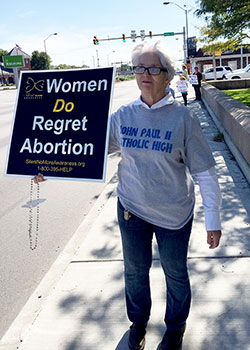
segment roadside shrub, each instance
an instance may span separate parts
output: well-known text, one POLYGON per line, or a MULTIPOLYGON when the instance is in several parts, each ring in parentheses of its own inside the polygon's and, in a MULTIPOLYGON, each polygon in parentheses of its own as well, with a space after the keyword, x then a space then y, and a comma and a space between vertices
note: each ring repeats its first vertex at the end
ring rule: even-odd
POLYGON ((116 82, 123 81, 131 80, 135 79, 135 76, 133 75, 118 75, 120 76, 116 76, 116 82))

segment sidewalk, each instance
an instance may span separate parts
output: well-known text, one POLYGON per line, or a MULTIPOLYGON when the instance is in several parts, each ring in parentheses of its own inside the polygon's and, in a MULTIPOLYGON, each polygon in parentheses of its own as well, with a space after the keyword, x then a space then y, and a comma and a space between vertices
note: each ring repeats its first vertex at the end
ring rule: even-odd
POLYGON ((0 86, 0 91, 1 91, 9 90, 12 89, 10 90, 17 89, 15 85, 11 86, 2 86, 4 85, 0 86))
MULTIPOLYGON (((115 191, 117 180, 115 175, 88 216, 79 228, 77 234, 83 237, 81 244, 50 292, 39 297, 35 291, 35 297, 42 299, 39 309, 35 310, 32 324, 28 325, 23 310, 19 316, 18 322, 14 322, 0 343, 1 350, 96 350, 128 350, 127 341, 129 322, 126 316, 124 297, 123 264, 119 231, 116 218, 116 195, 115 191), (24 328, 19 328, 21 318, 26 322, 24 328)), ((250 243, 249 228, 250 206, 250 188, 224 142, 213 142, 213 137, 219 132, 201 102, 194 102, 189 93, 189 108, 199 116, 201 125, 210 145, 217 163, 217 171, 223 199, 221 214, 223 229, 223 236, 220 247, 215 250, 209 250, 206 243, 206 236, 201 199, 196 185, 197 199, 193 229, 190 245, 188 260, 193 297, 191 310, 184 339, 183 350, 250 350, 250 305, 249 301, 250 285, 250 243)), ((157 248, 154 241, 154 257, 151 273, 152 299, 152 315, 148 326, 145 350, 155 350, 164 332, 165 290, 164 276, 160 266, 157 248)))

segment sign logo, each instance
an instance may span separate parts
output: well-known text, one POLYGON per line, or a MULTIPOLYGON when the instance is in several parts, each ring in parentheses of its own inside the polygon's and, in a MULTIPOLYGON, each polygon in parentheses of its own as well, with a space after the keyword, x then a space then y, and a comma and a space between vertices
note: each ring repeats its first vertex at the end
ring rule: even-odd
POLYGON ((28 99, 41 99, 43 96, 42 92, 43 92, 45 80, 41 80, 35 81, 32 77, 28 77, 26 82, 25 93, 25 98, 28 99))

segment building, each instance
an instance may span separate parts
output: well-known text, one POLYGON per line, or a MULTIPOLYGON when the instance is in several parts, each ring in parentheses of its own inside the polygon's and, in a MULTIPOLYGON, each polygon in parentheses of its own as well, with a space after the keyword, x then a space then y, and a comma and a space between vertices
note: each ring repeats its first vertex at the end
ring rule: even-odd
MULTIPOLYGON (((9 56, 23 56, 23 58, 24 66, 19 68, 14 68, 17 70, 17 74, 18 78, 20 76, 20 72, 24 70, 31 70, 31 67, 30 56, 26 53, 17 45, 6 55, 9 56)), ((16 83, 15 80, 15 75, 13 69, 9 68, 5 68, 1 63, 1 79, 3 83, 16 83)))
MULTIPOLYGON (((250 63, 250 51, 247 47, 242 47, 237 50, 228 50, 216 53, 215 58, 216 66, 230 66, 233 70, 243 68, 250 63)), ((200 48, 193 57, 190 57, 190 70, 197 66, 202 73, 207 69, 213 67, 213 56, 205 54, 200 48)))
POLYGON ((14 83, 14 76, 13 69, 7 68, 4 67, 3 63, 0 62, 1 75, 0 78, 0 84, 6 85, 4 84, 10 84, 14 83))

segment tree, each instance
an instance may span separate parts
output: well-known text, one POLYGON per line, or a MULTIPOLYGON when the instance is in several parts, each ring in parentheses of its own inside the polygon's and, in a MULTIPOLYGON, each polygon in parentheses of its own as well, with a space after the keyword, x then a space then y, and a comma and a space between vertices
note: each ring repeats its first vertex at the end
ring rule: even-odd
POLYGON ((201 28, 201 41, 205 44, 202 49, 209 53, 219 50, 233 49, 237 49, 246 41, 250 48, 250 36, 249 32, 250 20, 250 0, 202 0, 198 1, 200 8, 195 11, 195 14, 199 17, 203 16, 207 22, 207 25, 201 28))
POLYGON ((121 71, 125 71, 128 72, 126 71, 132 72, 131 66, 130 66, 127 64, 121 64, 121 71))
POLYGON ((72 66, 65 64, 59 64, 59 65, 54 68, 61 70, 59 69, 69 69, 74 68, 72 66))
POLYGON ((8 51, 6 50, 4 50, 0 48, 0 62, 3 62, 3 60, 2 56, 4 56, 8 54, 8 51))
POLYGON ((70 69, 85 68, 90 68, 86 65, 82 65, 80 68, 80 66, 70 65, 64 64, 60 64, 54 67, 57 69, 70 69))
POLYGON ((45 70, 50 69, 51 59, 45 52, 32 51, 31 62, 31 69, 34 70, 45 70))

